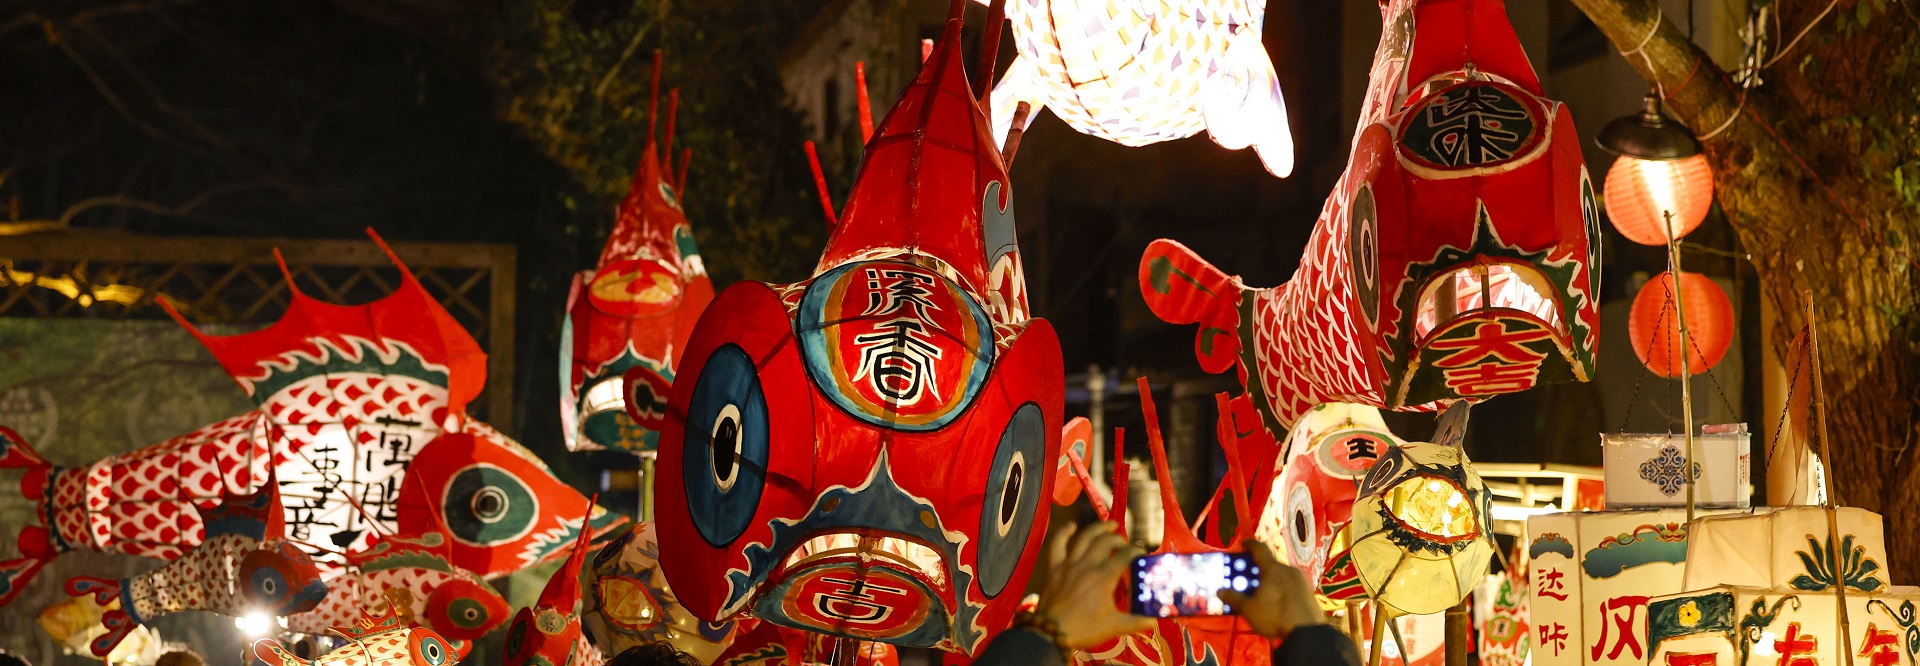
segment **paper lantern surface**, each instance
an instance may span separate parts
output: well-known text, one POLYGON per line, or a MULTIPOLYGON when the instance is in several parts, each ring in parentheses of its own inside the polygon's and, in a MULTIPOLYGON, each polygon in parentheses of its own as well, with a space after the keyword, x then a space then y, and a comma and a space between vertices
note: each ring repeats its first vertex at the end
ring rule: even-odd
POLYGON ((1475 612, 1480 625, 1478 634, 1480 662, 1485 666, 1524 666, 1529 663, 1532 639, 1526 580, 1503 573, 1488 575, 1475 595, 1475 612))
POLYGON ((568 557, 554 573, 533 606, 520 609, 509 625, 503 646, 504 653, 503 666, 596 666, 602 662, 602 656, 595 645, 586 640, 579 611, 581 598, 581 573, 590 547, 588 534, 582 532, 568 557))
POLYGON ((389 609, 380 615, 369 614, 358 619, 352 627, 335 630, 349 640, 345 645, 311 660, 301 658, 291 653, 276 639, 263 639, 254 643, 251 652, 255 658, 272 666, 453 666, 461 659, 446 641, 431 630, 407 625, 393 610, 389 609))
MULTIPOLYGON (((627 195, 617 208, 616 221, 595 269, 574 275, 559 346, 563 373, 561 414, 564 442, 570 450, 603 448, 648 453, 655 449, 671 380, 695 323, 715 294, 679 200, 685 184, 673 182, 670 153, 663 156, 650 135, 627 195)), ((664 150, 671 151, 671 135, 664 150)))
POLYGON ((70 578, 65 585, 69 595, 91 596, 94 604, 106 608, 98 622, 106 631, 88 643, 89 652, 98 657, 108 657, 141 625, 163 615, 190 610, 204 610, 237 617, 253 609, 281 616, 311 610, 329 592, 310 556, 282 540, 284 530, 283 511, 277 486, 269 483, 248 496, 229 496, 212 508, 198 508, 207 536, 201 543, 158 570, 117 581, 86 576, 70 578))
POLYGON ((1610 168, 1604 184, 1605 210, 1614 227, 1627 239, 1643 245, 1664 246, 1670 237, 1681 238, 1699 226, 1709 212, 1713 196, 1712 170, 1704 153, 1681 159, 1665 161, 1646 160, 1625 156, 1618 158, 1610 168), (1674 214, 1670 226, 1666 215, 1674 214))
POLYGON ((1349 556, 1370 598, 1397 613, 1418 615, 1440 612, 1459 603, 1485 576, 1495 549, 1491 528, 1491 495, 1460 447, 1467 405, 1457 403, 1443 415, 1435 443, 1409 442, 1390 450, 1369 471, 1352 508, 1351 534, 1355 535, 1349 556))
POLYGON ((1689 561, 1711 562, 1715 565, 1690 568, 1684 578, 1684 589, 1699 589, 1719 585, 1807 591, 1828 590, 1841 580, 1853 591, 1870 592, 1883 591, 1892 580, 1881 515, 1851 506, 1836 508, 1837 539, 1829 534, 1825 508, 1796 507, 1792 508, 1756 509, 1752 512, 1701 517, 1691 525, 1692 537, 1687 544, 1689 561))
POLYGON ((1849 590, 1844 597, 1850 630, 1843 644, 1838 624, 1839 597, 1831 591, 1818 592, 1733 586, 1718 586, 1652 598, 1648 605, 1649 664, 1680 666, 1734 666, 1772 664, 1785 666, 1912 666, 1920 649, 1920 626, 1916 626, 1916 602, 1920 602, 1920 589, 1905 587, 1885 592, 1867 593, 1849 590), (1850 652, 1841 652, 1842 645, 1852 648, 1850 652))
POLYGON ((1442 402, 1481 399, 1545 384, 1590 379, 1598 337, 1598 208, 1571 116, 1563 105, 1545 98, 1498 0, 1383 2, 1384 28, 1347 170, 1327 200, 1297 272, 1284 286, 1250 288, 1171 239, 1151 243, 1138 266, 1142 295, 1157 317, 1176 324, 1199 324, 1195 350, 1204 371, 1237 373, 1266 432, 1276 440, 1309 408, 1329 401, 1365 404, 1396 410, 1432 410, 1442 402))
POLYGON ((1361 405, 1333 404, 1318 406, 1308 412, 1288 435, 1280 479, 1266 498, 1256 535, 1262 543, 1273 545, 1279 560, 1301 569, 1312 580, 1318 580, 1326 569, 1331 547, 1339 530, 1349 523, 1360 483, 1376 462, 1405 441, 1390 433, 1376 408, 1361 405))
POLYGON ((1688 569, 1688 532, 1685 509, 1556 513, 1532 516, 1527 523, 1529 618, 1534 632, 1531 658, 1536 666, 1624 666, 1649 664, 1652 653, 1648 635, 1648 599, 1685 590, 1682 579, 1688 569))
MULTIPOLYGON (((485 381, 485 356, 471 337, 401 264, 401 282, 389 296, 355 307, 316 301, 292 287, 290 310, 275 323, 257 332, 228 336, 209 336, 187 326, 257 405, 257 409, 163 442, 77 468, 52 468, 16 435, 0 432, 0 466, 27 469, 22 490, 48 524, 21 528, 23 558, 0 563, 0 604, 11 599, 44 563, 72 549, 109 550, 167 560, 177 559, 209 536, 196 506, 255 491, 272 475, 283 492, 285 539, 306 551, 329 583, 351 570, 350 556, 369 550, 380 534, 422 535, 429 525, 444 525, 452 537, 447 554, 450 565, 489 579, 565 555, 565 545, 584 529, 602 535, 626 519, 595 507, 588 525, 562 517, 588 514, 588 500, 555 478, 538 457, 465 412, 485 381)), ((348 623, 357 595, 329 596, 317 609, 288 618, 295 631, 317 632, 348 623)))
POLYGON ((1682 375, 1680 354, 1683 347, 1689 350, 1687 370, 1696 375, 1705 373, 1724 358, 1738 324, 1730 300, 1716 282, 1701 273, 1683 272, 1676 285, 1672 272, 1663 272, 1648 281, 1635 297, 1629 317, 1629 329, 1634 352, 1648 370, 1663 377, 1677 378, 1682 375), (1681 336, 1676 304, 1684 305, 1688 336, 1681 336))
POLYGON ((660 548, 653 523, 638 523, 630 530, 606 544, 590 563, 582 622, 606 654, 617 655, 629 648, 648 643, 665 642, 711 665, 734 642, 739 622, 707 622, 697 618, 681 605, 658 568, 660 548))
POLYGON ((872 137, 858 177, 811 280, 787 285, 740 283, 724 291, 701 317, 675 384, 660 447, 656 493, 662 569, 682 605, 702 620, 721 621, 748 610, 763 621, 816 633, 972 654, 1009 625, 1042 542, 1062 426, 1063 374, 1057 337, 1044 319, 1029 319, 1005 167, 967 83, 959 45, 961 3, 955 2, 939 44, 872 137))
POLYGON ((1293 170, 1293 145, 1281 90, 1269 56, 1261 42, 1265 0, 1153 0, 1137 3, 1108 0, 1048 0, 1005 4, 1018 54, 992 93, 994 136, 1003 143, 1010 128, 1023 129, 1044 107, 1079 132, 1132 147, 1188 137, 1205 128, 1216 142, 1233 150, 1252 146, 1269 172, 1285 178, 1293 170), (1015 118, 1020 103, 1028 104, 1028 116, 1015 118))
MULTIPOLYGON (((321 609, 292 623, 309 632, 317 622, 347 617, 358 608, 375 608, 390 605, 406 621, 433 629, 463 657, 473 648, 473 642, 503 624, 512 612, 505 600, 484 578, 452 564, 454 540, 446 526, 428 514, 429 520, 419 524, 405 524, 403 533, 378 538, 367 550, 348 555, 351 573, 334 579, 335 590, 321 609)), ((402 486, 402 506, 425 505, 423 485, 411 482, 402 486)), ((438 442, 428 447, 436 450, 445 446, 438 442)))
POLYGON ((1714 509, 1745 508, 1751 504, 1751 434, 1745 431, 1744 424, 1734 424, 1730 432, 1704 432, 1694 437, 1694 461, 1688 465, 1686 437, 1680 434, 1648 434, 1618 433, 1600 435, 1605 466, 1605 495, 1607 509, 1621 509, 1686 506, 1688 475, 1693 476, 1695 506, 1714 509))

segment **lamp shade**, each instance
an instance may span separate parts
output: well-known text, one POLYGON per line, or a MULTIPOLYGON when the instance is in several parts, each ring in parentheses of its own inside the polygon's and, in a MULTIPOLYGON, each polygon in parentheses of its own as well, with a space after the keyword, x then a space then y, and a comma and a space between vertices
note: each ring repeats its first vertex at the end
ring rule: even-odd
MULTIPOLYGON (((1635 298, 1629 318, 1630 337, 1635 354, 1649 371, 1668 379, 1682 376, 1678 353, 1682 344, 1674 303, 1675 284, 1672 272, 1664 272, 1650 279, 1635 298)), ((1731 302, 1725 292, 1711 279, 1701 273, 1683 272, 1678 283, 1679 292, 1684 301, 1690 355, 1687 368, 1696 375, 1708 370, 1723 358, 1730 345, 1736 323, 1731 302)))
POLYGON ((1672 212, 1674 238, 1682 237, 1699 226, 1708 212, 1713 196, 1712 174, 1704 155, 1697 155, 1673 160, 1648 160, 1624 155, 1618 158, 1610 169, 1604 185, 1605 209, 1614 226, 1629 240, 1646 245, 1663 245, 1669 240, 1665 213, 1672 212))

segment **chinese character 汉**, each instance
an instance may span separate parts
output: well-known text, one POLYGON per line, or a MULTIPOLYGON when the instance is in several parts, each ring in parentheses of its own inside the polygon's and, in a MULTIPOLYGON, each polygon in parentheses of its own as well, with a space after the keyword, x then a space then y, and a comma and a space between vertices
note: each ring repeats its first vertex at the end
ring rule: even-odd
POLYGON ((1602 603, 1599 608, 1601 616, 1601 632, 1596 643, 1590 647, 1590 660, 1599 661, 1604 653, 1607 660, 1617 660, 1624 650, 1630 650, 1632 658, 1637 661, 1645 659, 1641 635, 1645 630, 1644 624, 1637 621, 1640 609, 1647 607, 1649 596, 1617 596, 1602 603))

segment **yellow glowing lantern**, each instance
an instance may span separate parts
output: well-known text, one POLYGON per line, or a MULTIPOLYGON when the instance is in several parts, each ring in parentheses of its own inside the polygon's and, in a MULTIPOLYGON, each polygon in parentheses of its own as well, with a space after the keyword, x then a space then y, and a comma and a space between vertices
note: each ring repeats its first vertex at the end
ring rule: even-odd
POLYGON ((1415 442, 1394 448, 1375 464, 1361 487, 1349 533, 1356 539, 1350 553, 1360 580, 1372 598, 1397 614, 1424 614, 1440 612, 1457 604, 1484 578, 1496 548, 1489 525, 1491 495, 1459 445, 1464 432, 1466 404, 1453 405, 1443 417, 1435 443, 1415 442))

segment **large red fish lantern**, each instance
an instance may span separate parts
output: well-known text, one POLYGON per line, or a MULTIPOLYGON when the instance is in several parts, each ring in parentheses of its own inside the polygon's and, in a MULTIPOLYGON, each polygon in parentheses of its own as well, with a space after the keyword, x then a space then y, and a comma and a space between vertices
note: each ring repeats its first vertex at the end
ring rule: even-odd
MULTIPOLYGON (((669 106, 664 147, 656 147, 651 128, 628 194, 619 205, 615 223, 595 269, 574 276, 560 345, 564 375, 561 410, 564 441, 570 450, 607 448, 648 454, 655 448, 674 371, 697 319, 714 296, 713 289, 679 200, 685 185, 684 159, 679 179, 671 174, 673 120, 678 98, 676 90, 669 106)), ((660 57, 656 51, 654 67, 654 103, 657 107, 660 57)))
POLYGON ((1323 208, 1301 264, 1289 283, 1265 290, 1246 287, 1172 240, 1151 243, 1138 268, 1142 292, 1155 314, 1172 323, 1199 323, 1196 352, 1207 372, 1236 371, 1248 390, 1235 413, 1254 414, 1275 439, 1309 408, 1327 402, 1361 403, 1396 410, 1431 410, 1447 400, 1476 400, 1552 382, 1585 381, 1592 376, 1598 330, 1598 209, 1569 110, 1544 95, 1498 0, 1395 0, 1382 3, 1384 27, 1348 168, 1323 208))
MULTIPOLYGON (((173 561, 209 537, 198 508, 220 502, 225 495, 251 493, 270 478, 276 478, 283 498, 286 539, 311 555, 323 579, 331 581, 351 570, 357 555, 370 551, 382 535, 420 535, 441 524, 452 537, 444 553, 450 566, 489 579, 562 556, 581 529, 604 535, 626 519, 595 506, 589 516, 589 500, 556 479, 535 455, 464 411, 484 385, 486 358, 476 342, 395 257, 402 278, 393 293, 361 306, 340 306, 311 299, 289 280, 290 307, 278 322, 256 332, 227 336, 206 335, 179 318, 254 401, 258 408, 166 441, 80 467, 53 467, 16 438, 0 437, 0 467, 26 468, 22 489, 46 524, 21 527, 18 543, 25 557, 0 564, 0 605, 12 600, 41 565, 67 551, 101 549, 173 561)), ((313 632, 345 624, 360 596, 330 594, 318 609, 288 618, 295 630, 313 632)))
POLYGON ((703 317, 687 351, 660 446, 657 493, 662 568, 683 605, 703 620, 718 621, 746 611, 768 623, 845 637, 973 654, 1010 622, 1041 544, 1061 427, 1063 372, 1058 340, 1047 321, 1029 319, 1014 234, 1007 171, 965 74, 959 47, 962 2, 955 1, 939 45, 867 144, 865 161, 813 277, 796 285, 738 284, 721 293, 703 317))

